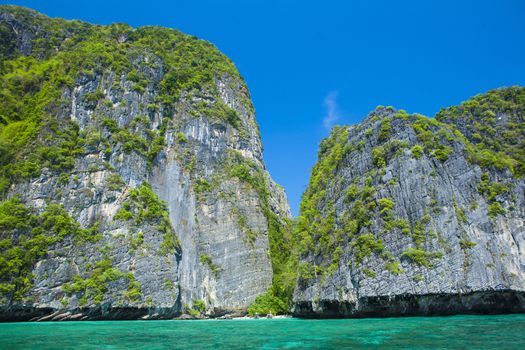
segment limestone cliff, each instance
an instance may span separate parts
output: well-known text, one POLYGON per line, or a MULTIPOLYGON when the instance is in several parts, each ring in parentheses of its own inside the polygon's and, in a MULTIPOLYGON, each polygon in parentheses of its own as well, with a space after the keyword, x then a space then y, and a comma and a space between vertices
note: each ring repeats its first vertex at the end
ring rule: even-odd
POLYGON ((523 179, 523 160, 525 88, 514 87, 489 92, 459 106, 441 111, 436 119, 395 110, 391 107, 377 107, 361 124, 333 128, 330 136, 321 143, 317 163, 313 169, 309 186, 303 197, 297 231, 300 253, 299 278, 293 299, 293 314, 307 317, 361 317, 368 316, 516 312, 525 312, 525 183, 523 179))
POLYGON ((290 215, 284 192, 274 184, 264 167, 260 137, 248 90, 232 62, 209 43, 170 29, 155 27, 132 28, 123 24, 103 26, 46 17, 34 11, 12 6, 0 6, 0 77, 2 105, 0 109, 0 305, 0 320, 134 318, 169 318, 185 313, 217 316, 228 313, 244 313, 249 305, 272 285, 272 265, 269 240, 277 240, 275 228, 287 224, 290 215))

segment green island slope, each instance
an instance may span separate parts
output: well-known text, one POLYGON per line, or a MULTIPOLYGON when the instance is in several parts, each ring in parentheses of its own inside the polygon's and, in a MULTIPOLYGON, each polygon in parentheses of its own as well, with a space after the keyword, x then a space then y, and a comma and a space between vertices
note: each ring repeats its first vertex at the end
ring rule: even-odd
POLYGON ((520 248, 525 240, 523 161, 525 91, 524 87, 511 87, 491 91, 474 97, 458 106, 441 110, 434 119, 388 107, 377 107, 361 124, 335 127, 328 138, 321 142, 317 161, 302 200, 296 230, 297 247, 300 260, 298 267, 298 284, 293 297, 293 314, 306 317, 349 317, 428 314, 523 312, 525 308, 523 301, 525 278, 522 267, 525 258, 520 248))

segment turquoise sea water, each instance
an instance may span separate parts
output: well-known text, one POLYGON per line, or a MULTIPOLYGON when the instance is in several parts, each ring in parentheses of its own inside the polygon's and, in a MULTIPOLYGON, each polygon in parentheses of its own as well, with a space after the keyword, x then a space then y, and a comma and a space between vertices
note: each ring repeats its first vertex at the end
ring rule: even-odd
POLYGON ((45 323, 10 323, 0 324, 0 349, 269 349, 367 349, 371 348, 396 349, 525 349, 525 315, 500 315, 492 316, 413 317, 401 318, 334 320, 312 320, 290 319, 176 321, 116 321, 45 323))

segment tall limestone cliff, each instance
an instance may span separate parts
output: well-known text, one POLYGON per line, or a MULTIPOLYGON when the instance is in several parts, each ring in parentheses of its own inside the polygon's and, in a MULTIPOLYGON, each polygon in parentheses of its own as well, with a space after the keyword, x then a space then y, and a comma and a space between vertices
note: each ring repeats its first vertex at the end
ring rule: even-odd
POLYGON ((313 169, 309 185, 302 199, 297 230, 300 259, 298 284, 293 297, 293 314, 307 317, 350 317, 471 313, 525 312, 525 184, 524 180, 525 104, 525 87, 512 87, 477 96, 459 106, 442 110, 434 119, 378 106, 361 124, 334 128, 330 136, 321 143, 317 163, 313 169))
POLYGON ((170 29, 155 27, 132 28, 121 23, 105 26, 49 18, 31 10, 12 6, 0 6, 0 240, 0 320, 134 318, 169 318, 185 313, 217 316, 228 313, 244 313, 249 305, 272 286, 272 268, 279 268, 271 251, 286 244, 290 212, 283 190, 270 179, 262 160, 262 148, 254 111, 246 85, 231 61, 209 43, 170 29))

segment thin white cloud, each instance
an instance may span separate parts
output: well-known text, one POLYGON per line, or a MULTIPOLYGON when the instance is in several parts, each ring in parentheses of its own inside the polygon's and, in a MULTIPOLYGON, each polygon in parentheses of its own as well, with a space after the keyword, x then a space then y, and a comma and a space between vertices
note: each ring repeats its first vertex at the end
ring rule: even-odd
POLYGON ((338 91, 332 91, 326 96, 324 100, 324 104, 326 108, 326 114, 323 120, 323 126, 327 129, 331 129, 334 124, 339 118, 337 103, 337 99, 338 91))

